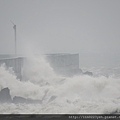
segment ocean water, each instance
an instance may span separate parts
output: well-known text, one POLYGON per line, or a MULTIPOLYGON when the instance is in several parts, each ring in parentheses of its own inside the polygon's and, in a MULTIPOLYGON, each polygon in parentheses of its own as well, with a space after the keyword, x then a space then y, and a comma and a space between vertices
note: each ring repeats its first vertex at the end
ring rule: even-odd
POLYGON ((117 75, 117 78, 113 73, 108 76, 109 71, 108 73, 107 71, 107 77, 101 72, 100 71, 103 71, 103 67, 102 69, 99 68, 99 73, 97 67, 96 72, 94 67, 95 76, 82 75, 79 75, 71 77, 66 77, 56 74, 53 69, 47 61, 42 56, 38 57, 32 57, 28 58, 24 64, 23 69, 23 80, 21 81, 15 76, 14 72, 10 67, 9 69, 4 66, 6 65, 1 65, 0 70, 0 90, 6 87, 10 88, 10 93, 12 97, 16 96, 20 96, 25 98, 38 99, 42 100, 42 104, 29 104, 21 103, 17 104, 11 103, 0 103, 0 113, 3 114, 7 114, 11 113, 15 114, 30 113, 28 114, 53 113, 106 113, 112 113, 116 112, 119 113, 120 111, 120 79, 117 75))

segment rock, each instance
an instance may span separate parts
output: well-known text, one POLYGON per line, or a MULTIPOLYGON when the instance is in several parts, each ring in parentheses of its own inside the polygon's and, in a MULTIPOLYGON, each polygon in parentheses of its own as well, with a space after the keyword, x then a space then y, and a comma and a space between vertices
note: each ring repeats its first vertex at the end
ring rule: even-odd
POLYGON ((48 103, 56 99, 58 97, 56 96, 51 96, 48 102, 48 103))
POLYGON ((9 88, 5 88, 1 90, 0 93, 0 102, 12 102, 12 101, 9 88))
POLYGON ((15 96, 14 98, 13 96, 13 103, 26 103, 28 101, 24 98, 19 96, 15 96))
POLYGON ((16 95, 13 99, 13 103, 28 103, 32 104, 33 103, 37 103, 41 104, 41 100, 39 100, 27 99, 23 97, 17 96, 16 95))
POLYGON ((36 100, 31 99, 27 99, 27 103, 36 103, 41 104, 42 102, 42 100, 40 100, 34 99, 36 100))
POLYGON ((88 71, 84 72, 83 74, 91 76, 93 76, 93 73, 88 71))
POLYGON ((34 99, 36 100, 32 99, 28 98, 29 99, 23 98, 25 97, 17 96, 13 97, 13 101, 11 97, 9 88, 5 88, 1 90, 0 93, 0 102, 5 103, 3 102, 16 103, 28 103, 33 104, 31 103, 36 104, 36 103, 39 104, 43 103, 42 102, 43 99, 44 100, 45 95, 46 97, 47 91, 46 92, 42 99, 42 100, 34 99))

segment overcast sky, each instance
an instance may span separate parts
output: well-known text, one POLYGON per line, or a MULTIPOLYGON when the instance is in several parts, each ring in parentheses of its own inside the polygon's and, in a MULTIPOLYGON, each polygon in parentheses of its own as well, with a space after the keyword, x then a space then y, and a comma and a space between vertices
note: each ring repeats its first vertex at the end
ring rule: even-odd
POLYGON ((120 60, 120 4, 120 0, 0 0, 0 53, 7 53, 5 54, 11 53, 10 54, 14 53, 14 35, 13 26, 10 21, 11 19, 17 26, 17 45, 18 53, 23 53, 23 52, 27 46, 29 50, 30 46, 38 53, 79 53, 82 61, 87 62, 88 58, 92 61, 88 64, 92 64, 93 59, 102 64, 104 60, 110 60, 109 64, 118 64, 120 60))

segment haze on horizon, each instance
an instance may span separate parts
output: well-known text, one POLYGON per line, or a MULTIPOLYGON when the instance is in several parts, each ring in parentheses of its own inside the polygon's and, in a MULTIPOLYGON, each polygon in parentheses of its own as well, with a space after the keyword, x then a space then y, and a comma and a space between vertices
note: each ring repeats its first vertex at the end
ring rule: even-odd
POLYGON ((13 26, 10 21, 11 19, 17 26, 17 48, 18 54, 23 54, 27 48, 29 50, 32 48, 35 53, 45 54, 48 53, 79 53, 80 57, 80 66, 116 66, 120 65, 120 13, 119 15, 120 7, 120 0, 62 0, 0 0, 0 54, 14 54, 14 35, 13 26))

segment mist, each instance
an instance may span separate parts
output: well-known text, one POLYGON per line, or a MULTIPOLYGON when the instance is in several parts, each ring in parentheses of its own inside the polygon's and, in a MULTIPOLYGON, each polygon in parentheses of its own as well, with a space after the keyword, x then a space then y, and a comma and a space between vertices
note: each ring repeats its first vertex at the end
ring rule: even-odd
POLYGON ((63 113, 67 114, 74 113, 96 113, 103 114, 120 113, 120 37, 120 13, 119 15, 120 7, 120 0, 48 0, 0 0, 0 114, 29 114, 38 114, 63 113), (17 54, 15 54, 15 30, 14 25, 16 25, 16 40, 17 54))
POLYGON ((120 1, 118 0, 112 1, 114 0, 107 0, 103 1, 99 0, 95 1, 95 0, 53 0, 34 0, 36 1, 30 0, 10 0, 12 1, 4 0, 0 0, 0 17, 1 15, 0 24, 0 54, 14 54, 14 35, 13 26, 10 21, 11 19, 17 26, 17 50, 18 54, 25 54, 26 52, 24 48, 34 48, 34 53, 37 54, 60 53, 80 53, 80 67, 91 67, 95 66, 100 67, 100 66, 111 67, 115 67, 120 65, 120 58, 119 54, 120 48, 119 46, 120 42, 120 23, 119 25, 120 17, 119 13, 120 9, 119 5, 120 1))

